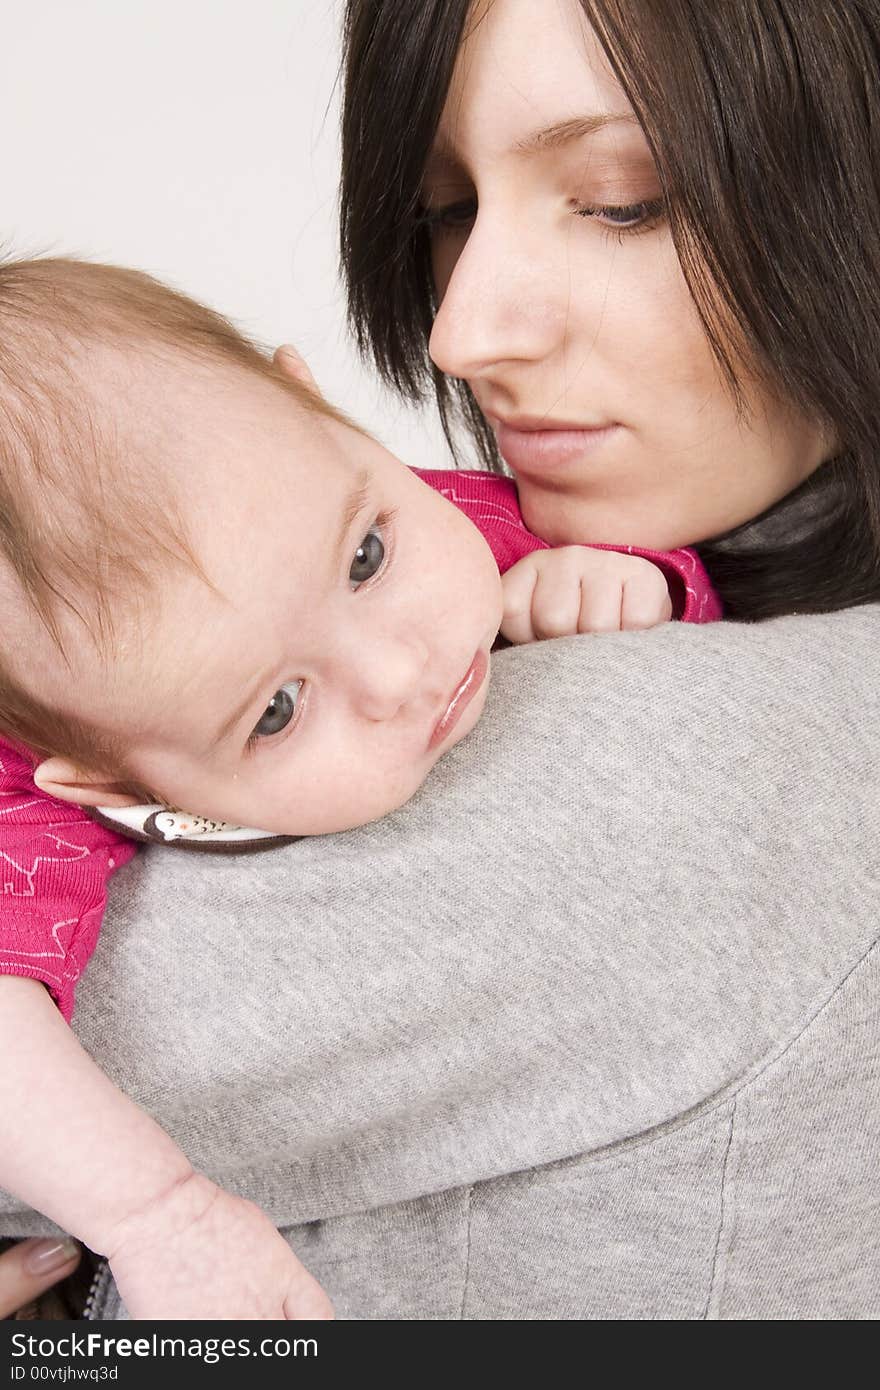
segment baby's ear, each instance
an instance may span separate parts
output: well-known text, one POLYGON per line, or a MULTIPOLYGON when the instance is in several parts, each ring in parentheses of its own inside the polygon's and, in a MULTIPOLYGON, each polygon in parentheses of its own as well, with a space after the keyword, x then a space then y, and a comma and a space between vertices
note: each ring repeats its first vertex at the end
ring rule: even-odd
POLYGON ((124 783, 107 778, 106 774, 84 770, 65 757, 51 757, 39 764, 34 773, 34 781, 40 790, 58 799, 84 806, 124 807, 138 805, 140 800, 127 790, 124 783))
POLYGON ((277 348, 273 357, 274 364, 283 375, 299 382, 316 395, 322 395, 305 360, 291 344, 284 344, 277 348))

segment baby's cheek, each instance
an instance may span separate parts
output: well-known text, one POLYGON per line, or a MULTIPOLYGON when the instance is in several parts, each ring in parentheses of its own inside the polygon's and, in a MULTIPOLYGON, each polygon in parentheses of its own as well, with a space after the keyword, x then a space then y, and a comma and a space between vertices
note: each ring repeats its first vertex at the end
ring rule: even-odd
POLYGON ((496 627, 500 625, 504 604, 502 578, 490 547, 480 532, 462 513, 458 515, 465 528, 462 535, 464 563, 459 565, 454 583, 465 612, 476 607, 485 610, 478 616, 490 626, 494 617, 496 627))
POLYGON ((339 833, 377 821, 405 805, 419 790, 430 771, 430 764, 423 767, 410 766, 392 774, 361 761, 359 776, 346 778, 344 785, 328 787, 319 805, 313 807, 308 819, 308 827, 302 832, 310 835, 339 833))

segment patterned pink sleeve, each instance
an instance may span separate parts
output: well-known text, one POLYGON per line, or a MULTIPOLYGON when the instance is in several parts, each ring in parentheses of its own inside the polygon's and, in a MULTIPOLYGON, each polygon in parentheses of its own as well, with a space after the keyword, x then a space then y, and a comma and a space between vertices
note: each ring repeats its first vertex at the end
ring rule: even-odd
POLYGON ((34 977, 47 985, 66 1021, 72 1017, 75 985, 95 948, 106 900, 106 884, 113 870, 132 857, 136 846, 96 824, 81 809, 47 796, 34 785, 31 762, 7 743, 0 742, 0 973, 34 977))
POLYGON ((590 547, 599 550, 611 550, 644 558, 655 564, 663 572, 668 584, 675 620, 697 624, 719 621, 723 615, 722 604, 696 551, 685 547, 667 553, 631 546, 616 546, 599 544, 590 547))
MULTIPOLYGON (((551 547, 526 529, 520 513, 516 486, 512 479, 484 472, 414 469, 417 476, 452 502, 472 520, 487 540, 502 574, 521 558, 537 550, 551 547)), ((723 606, 696 551, 686 548, 663 552, 631 546, 596 544, 590 548, 634 555, 648 560, 659 567, 668 581, 675 619, 690 623, 705 623, 720 620, 723 606)))

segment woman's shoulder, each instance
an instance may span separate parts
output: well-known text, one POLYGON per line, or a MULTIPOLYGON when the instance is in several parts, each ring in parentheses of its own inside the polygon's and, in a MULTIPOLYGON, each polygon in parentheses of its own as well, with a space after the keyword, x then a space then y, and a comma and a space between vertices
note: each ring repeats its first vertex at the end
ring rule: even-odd
POLYGON ((292 1221, 390 1202, 595 1151, 670 1122, 733 1090, 791 1043, 843 983, 877 935, 876 886, 880 863, 880 729, 873 669, 880 612, 866 609, 819 619, 784 619, 758 627, 669 625, 654 632, 538 644, 497 654, 487 712, 468 739, 440 763, 416 799, 380 823, 334 837, 307 840, 261 857, 258 866, 146 854, 115 885, 107 929, 81 998, 80 1029, 88 1046, 112 1055, 134 1097, 155 1097, 154 1075, 163 1075, 164 1121, 204 1164, 258 1183, 278 1220, 292 1221), (246 1121, 217 1138, 212 1105, 192 1105, 247 1075, 246 1121), (276 1000, 269 1023, 259 1001, 276 1000))

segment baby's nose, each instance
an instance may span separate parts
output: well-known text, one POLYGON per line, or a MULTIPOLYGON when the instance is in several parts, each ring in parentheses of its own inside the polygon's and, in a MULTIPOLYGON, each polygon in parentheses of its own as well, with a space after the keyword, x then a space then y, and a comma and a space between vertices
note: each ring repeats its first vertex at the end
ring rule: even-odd
POLYGON ((378 722, 390 720, 420 693, 428 656, 427 647, 417 640, 387 638, 379 641, 373 641, 359 651, 353 696, 363 717, 378 722))

